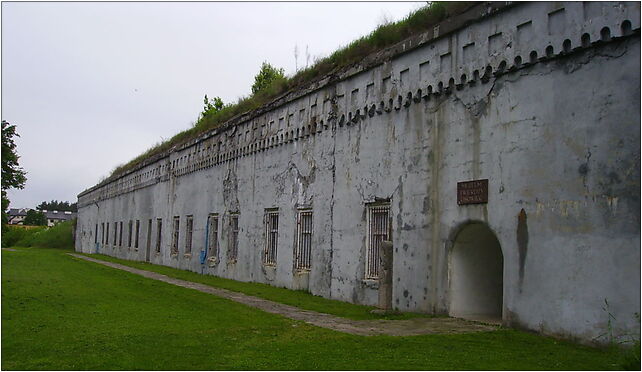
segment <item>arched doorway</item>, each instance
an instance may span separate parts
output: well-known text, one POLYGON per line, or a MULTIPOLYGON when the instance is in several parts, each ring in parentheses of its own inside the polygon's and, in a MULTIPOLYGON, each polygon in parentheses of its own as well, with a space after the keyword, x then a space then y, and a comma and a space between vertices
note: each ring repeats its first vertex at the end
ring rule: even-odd
POLYGON ((449 264, 449 292, 450 296, 449 312, 451 316, 475 320, 496 321, 502 321, 503 297, 503 255, 498 239, 489 227, 483 223, 470 223, 460 229, 455 238, 450 251, 449 264))

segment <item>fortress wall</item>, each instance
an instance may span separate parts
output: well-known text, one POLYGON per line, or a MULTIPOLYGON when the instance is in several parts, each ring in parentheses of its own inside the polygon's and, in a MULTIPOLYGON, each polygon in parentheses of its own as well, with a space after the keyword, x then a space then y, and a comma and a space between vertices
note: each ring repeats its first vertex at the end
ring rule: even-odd
POLYGON ((149 218, 152 222, 150 262, 240 280, 306 290, 321 296, 370 305, 377 304, 377 281, 365 279, 367 236, 367 203, 389 198, 393 246, 393 307, 403 311, 449 313, 453 270, 450 254, 459 230, 471 221, 485 223, 495 233, 503 255, 503 323, 589 341, 606 331, 608 315, 603 308, 605 298, 617 319, 616 332, 623 333, 640 328, 633 315, 640 307, 640 96, 639 3, 521 3, 489 13, 479 5, 477 21, 443 37, 438 29, 400 44, 395 50, 408 49, 370 68, 355 67, 336 81, 324 80, 312 89, 289 96, 289 100, 230 128, 220 128, 118 179, 79 194, 77 251, 97 252, 134 260, 145 260, 149 218), (312 262, 310 272, 299 273, 293 268, 297 210, 302 207, 313 209, 312 262), (489 179, 488 204, 457 205, 457 181, 489 179), (265 209, 279 208, 278 251, 275 266, 261 262, 266 240, 265 209), (199 255, 205 247, 207 215, 219 213, 219 256, 202 264, 199 255), (230 212, 239 212, 239 253, 236 261, 229 260, 230 212), (126 247, 128 220, 140 220, 139 250, 126 247), (172 216, 180 216, 179 254, 170 253, 172 216), (185 217, 194 216, 192 254, 184 253, 185 217), (123 246, 113 245, 113 222, 124 221, 123 246), (163 219, 161 252, 155 253, 158 217, 163 219), (102 244, 102 222, 110 225, 108 244, 102 244))

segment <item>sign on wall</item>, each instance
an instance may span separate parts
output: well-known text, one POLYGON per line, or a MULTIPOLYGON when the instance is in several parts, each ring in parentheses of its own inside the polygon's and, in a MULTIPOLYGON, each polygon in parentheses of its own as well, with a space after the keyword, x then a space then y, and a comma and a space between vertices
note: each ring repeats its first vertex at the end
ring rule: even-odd
POLYGON ((488 203, 488 179, 482 179, 480 180, 476 180, 460 182, 457 183, 457 201, 458 205, 475 204, 488 203))

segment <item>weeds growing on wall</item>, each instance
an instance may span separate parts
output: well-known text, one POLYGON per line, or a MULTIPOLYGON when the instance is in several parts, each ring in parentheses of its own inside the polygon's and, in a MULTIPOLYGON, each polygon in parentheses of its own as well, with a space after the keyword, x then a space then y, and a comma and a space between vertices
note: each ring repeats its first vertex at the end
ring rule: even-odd
POLYGON ((60 223, 50 228, 43 227, 39 228, 26 229, 12 226, 4 226, 2 233, 2 247, 13 247, 11 246, 28 247, 55 248, 68 249, 72 249, 74 245, 72 230, 77 220, 73 220, 60 223))
POLYGON ((368 55, 397 43, 412 35, 427 31, 437 24, 450 16, 460 13, 476 2, 433 2, 428 5, 417 10, 397 22, 384 23, 368 35, 360 38, 339 49, 327 57, 319 59, 311 66, 301 70, 291 77, 285 77, 277 79, 263 89, 249 96, 239 98, 236 103, 227 105, 213 114, 201 117, 192 127, 177 134, 168 140, 158 143, 126 164, 118 166, 112 172, 109 178, 117 176, 135 167, 145 159, 165 152, 176 145, 194 138, 203 133, 220 126, 234 117, 254 110, 270 102, 287 91, 297 89, 331 73, 336 73, 361 61, 368 55))

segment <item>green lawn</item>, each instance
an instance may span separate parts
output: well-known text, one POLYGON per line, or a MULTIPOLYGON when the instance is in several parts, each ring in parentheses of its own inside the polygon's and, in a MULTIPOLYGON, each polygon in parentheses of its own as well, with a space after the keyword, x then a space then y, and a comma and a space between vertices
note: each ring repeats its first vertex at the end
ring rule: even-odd
MULTIPOLYGON (((2 370, 49 369, 159 369, 182 370, 225 369, 370 369, 385 370, 396 369, 615 369, 620 368, 621 356, 618 351, 594 349, 514 330, 458 335, 432 335, 405 337, 378 336, 374 337, 355 336, 319 328, 247 307, 218 297, 156 281, 68 256, 64 250, 25 248, 16 252, 2 251, 2 370)), ((362 307, 355 307, 353 315, 363 311, 362 307)), ((293 297, 301 295, 312 296, 295 291, 293 297)), ((341 304, 347 308, 354 305, 341 304)))

